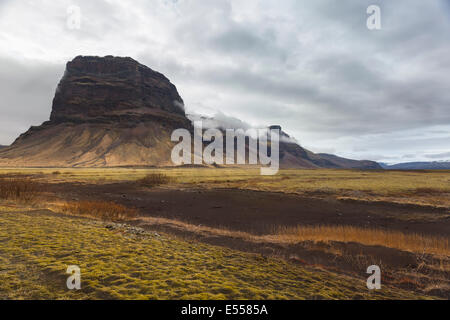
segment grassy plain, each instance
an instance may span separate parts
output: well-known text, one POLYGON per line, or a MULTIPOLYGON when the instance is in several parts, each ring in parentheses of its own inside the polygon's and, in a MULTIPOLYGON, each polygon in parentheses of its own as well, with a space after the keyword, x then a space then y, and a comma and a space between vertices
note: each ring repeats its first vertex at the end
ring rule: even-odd
POLYGON ((33 175, 46 181, 55 182, 83 182, 104 183, 137 180, 142 179, 150 173, 160 173, 172 178, 171 187, 178 188, 189 188, 193 186, 207 188, 234 188, 263 191, 279 192, 323 197, 330 196, 342 199, 352 199, 372 201, 384 201, 446 207, 450 207, 450 170, 425 171, 339 170, 328 169, 308 170, 295 169, 289 170, 281 170, 276 176, 261 176, 259 169, 225 168, 216 169, 208 168, 177 168, 155 169, 114 168, 0 168, 0 175, 13 174, 24 174, 33 175))
MULTIPOLYGON (((414 290, 385 286, 382 291, 368 292, 360 275, 336 273, 320 266, 308 266, 281 259, 253 254, 177 237, 170 234, 156 235, 151 232, 136 232, 128 226, 97 220, 136 219, 137 211, 112 202, 102 201, 72 201, 55 208, 29 194, 46 193, 45 184, 74 183, 94 186, 113 183, 132 183, 148 190, 155 188, 183 190, 200 189, 237 189, 276 192, 325 199, 396 203, 440 208, 439 214, 426 214, 427 221, 438 223, 447 219, 450 206, 450 171, 370 171, 348 170, 281 170, 277 176, 260 176, 259 169, 163 168, 0 168, 0 247, 0 299, 261 299, 399 299, 424 298, 423 294, 433 295, 431 288, 439 288, 441 298, 450 292, 448 279, 449 237, 406 233, 397 230, 383 230, 341 225, 292 226, 274 229, 272 234, 259 235, 227 229, 220 229, 157 217, 140 217, 150 228, 162 225, 192 233, 281 246, 306 243, 358 243, 363 250, 365 246, 377 246, 412 253, 424 261, 430 261, 429 255, 438 256, 439 265, 419 264, 415 271, 403 270, 407 281, 414 281, 414 290), (65 286, 66 267, 75 264, 82 268, 83 290, 75 292, 68 291, 65 286), (53 214, 45 208, 50 208, 67 215, 53 214), (79 218, 70 215, 84 216, 79 218)), ((423 218, 417 217, 403 216, 405 225, 423 218)), ((355 259, 347 253, 341 259, 355 259)))
POLYGON ((302 267, 285 261, 189 241, 183 241, 164 234, 129 232, 125 226, 112 227, 105 222, 44 213, 23 207, 1 206, 0 213, 0 299, 354 299, 384 299, 388 298, 409 299, 418 297, 407 291, 387 288, 381 291, 369 292, 363 281, 318 269, 302 267), (82 291, 69 291, 66 287, 66 270, 69 265, 78 265, 81 269, 82 291))

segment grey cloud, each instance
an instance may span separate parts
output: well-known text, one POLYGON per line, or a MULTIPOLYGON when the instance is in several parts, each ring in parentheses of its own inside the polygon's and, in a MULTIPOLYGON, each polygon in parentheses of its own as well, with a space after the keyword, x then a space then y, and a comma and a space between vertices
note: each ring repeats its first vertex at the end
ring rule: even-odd
POLYGON ((450 152, 444 152, 446 153, 433 154, 429 154, 425 155, 426 158, 435 159, 446 159, 444 158, 450 159, 450 152))
POLYGON ((210 128, 233 129, 244 129, 246 130, 253 127, 251 125, 237 118, 232 117, 226 115, 221 112, 217 112, 213 117, 206 117, 200 114, 193 113, 187 115, 190 120, 194 122, 195 121, 201 121, 204 128, 210 128))
POLYGON ((2 144, 9 144, 21 133, 32 125, 37 125, 44 121, 48 120, 51 108, 52 99, 59 79, 62 75, 64 69, 64 65, 36 65, 33 61, 21 64, 13 60, 5 59, 0 59, 0 91, 1 100, 0 105, 0 117, 6 125, 0 126, 3 128, 0 132, 0 140, 2 144))
POLYGON ((217 50, 226 53, 237 53, 243 55, 248 55, 264 57, 271 56, 279 56, 282 60, 285 56, 284 51, 273 45, 274 35, 270 33, 263 37, 251 32, 244 28, 236 26, 214 37, 210 40, 211 46, 217 50))
MULTIPOLYGON (((342 155, 360 158, 400 159, 405 155, 414 155, 421 159, 428 155, 444 155, 448 144, 445 133, 450 121, 450 72, 450 12, 448 1, 438 0, 424 2, 420 0, 377 1, 382 11, 382 30, 373 32, 366 28, 366 8, 374 2, 369 0, 272 1, 185 1, 135 1, 132 6, 118 1, 95 1, 80 0, 72 2, 83 9, 83 28, 76 33, 64 29, 65 4, 38 3, 43 7, 39 14, 45 18, 39 27, 52 26, 37 35, 29 24, 25 12, 17 10, 18 2, 7 1, 0 4, 1 19, 8 10, 16 10, 15 21, 5 20, 13 28, 0 28, 0 59, 12 60, 1 65, 24 65, 21 53, 38 57, 33 67, 1 69, 0 82, 4 102, 0 107, 1 115, 22 123, 36 124, 48 117, 52 97, 58 80, 57 73, 63 71, 46 60, 49 54, 57 58, 58 63, 80 54, 104 55, 109 54, 133 56, 143 63, 167 75, 178 88, 190 113, 208 109, 212 115, 218 112, 245 120, 253 125, 279 124, 298 139, 321 150, 332 148, 342 155), (25 111, 30 103, 34 107, 21 119, 17 110, 25 111), (439 125, 440 136, 431 133, 439 125), (26 39, 25 44, 7 39, 26 39)), ((16 129, 7 128, 0 132, 1 141, 11 140, 16 129)))

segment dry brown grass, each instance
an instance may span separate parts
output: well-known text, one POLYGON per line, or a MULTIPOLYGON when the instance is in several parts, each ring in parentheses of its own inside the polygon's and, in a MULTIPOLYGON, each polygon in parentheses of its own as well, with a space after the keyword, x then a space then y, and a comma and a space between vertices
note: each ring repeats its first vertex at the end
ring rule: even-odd
POLYGON ((239 231, 235 231, 225 228, 217 228, 200 225, 196 225, 176 220, 157 217, 142 217, 140 218, 146 225, 161 225, 181 231, 183 230, 209 236, 223 236, 261 243, 267 243, 290 244, 312 241, 317 242, 352 242, 359 243, 363 245, 377 245, 411 252, 419 254, 428 254, 450 256, 449 238, 416 234, 406 234, 399 231, 391 231, 376 229, 372 229, 349 226, 308 226, 286 227, 277 227, 273 234, 267 235, 255 235, 250 233, 239 231))
POLYGON ((38 193, 39 189, 38 185, 35 181, 25 178, 4 178, 0 180, 0 199, 22 201, 27 202, 31 201, 35 199, 38 193))
POLYGON ((152 173, 145 176, 145 177, 138 180, 136 181, 141 185, 147 187, 153 187, 166 184, 172 182, 173 178, 166 175, 167 174, 159 173, 152 173))
POLYGON ((404 233, 397 231, 363 228, 351 226, 298 226, 294 227, 278 227, 273 237, 283 241, 326 241, 353 242, 360 243, 366 245, 378 245, 408 251, 419 253, 439 254, 450 255, 449 238, 437 236, 426 236, 414 233, 404 233))
POLYGON ((63 213, 90 217, 99 218, 103 220, 120 221, 128 220, 134 218, 138 215, 138 211, 132 208, 128 208, 119 204, 109 202, 99 201, 81 201, 75 202, 65 203, 62 207, 63 213))

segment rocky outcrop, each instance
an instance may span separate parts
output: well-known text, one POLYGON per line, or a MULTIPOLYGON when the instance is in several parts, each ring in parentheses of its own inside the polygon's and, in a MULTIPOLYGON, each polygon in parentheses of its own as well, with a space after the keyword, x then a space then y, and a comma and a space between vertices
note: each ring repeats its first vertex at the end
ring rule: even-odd
POLYGON ((183 101, 174 85, 163 75, 145 66, 130 58, 125 58, 109 56, 103 58, 79 56, 67 63, 66 71, 57 88, 53 103, 50 121, 54 123, 69 122, 104 122, 110 119, 114 121, 119 120, 124 117, 130 119, 134 116, 140 123, 148 115, 154 115, 160 113, 168 113, 185 117, 183 101))

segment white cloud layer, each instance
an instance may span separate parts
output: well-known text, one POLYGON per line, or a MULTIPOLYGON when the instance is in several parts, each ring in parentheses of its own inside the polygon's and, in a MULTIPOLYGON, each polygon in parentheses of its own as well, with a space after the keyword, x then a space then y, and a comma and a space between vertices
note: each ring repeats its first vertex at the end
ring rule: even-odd
POLYGON ((8 144, 31 125, 36 125, 48 118, 55 88, 64 70, 64 63, 78 55, 107 55, 130 56, 150 67, 165 74, 177 87, 185 102, 187 112, 213 115, 219 112, 243 120, 253 126, 281 125, 283 129, 313 151, 333 152, 343 156, 390 162, 449 159, 450 145, 450 7, 448 0, 379 0, 383 29, 370 32, 366 27, 366 8, 374 2, 367 0, 322 0, 310 1, 226 0, 220 1, 180 0, 154 0, 52 1, 48 0, 22 1, 0 0, 0 143, 8 144), (67 26, 67 10, 72 4, 81 8, 81 29, 70 30, 67 26))

